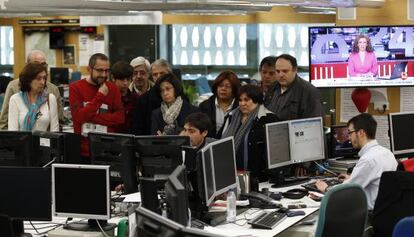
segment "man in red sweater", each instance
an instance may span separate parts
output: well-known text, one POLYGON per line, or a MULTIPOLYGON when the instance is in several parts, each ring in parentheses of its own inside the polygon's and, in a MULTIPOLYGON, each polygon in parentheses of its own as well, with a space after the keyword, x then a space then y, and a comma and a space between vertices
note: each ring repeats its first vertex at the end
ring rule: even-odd
POLYGON ((121 100, 120 90, 111 82, 107 81, 110 72, 110 68, 108 56, 98 53, 91 56, 89 60, 88 69, 90 76, 71 84, 69 88, 69 100, 74 128, 74 132, 82 135, 81 142, 81 156, 85 158, 89 156, 89 146, 87 136, 88 132, 116 132, 116 125, 124 124, 124 112, 121 100))

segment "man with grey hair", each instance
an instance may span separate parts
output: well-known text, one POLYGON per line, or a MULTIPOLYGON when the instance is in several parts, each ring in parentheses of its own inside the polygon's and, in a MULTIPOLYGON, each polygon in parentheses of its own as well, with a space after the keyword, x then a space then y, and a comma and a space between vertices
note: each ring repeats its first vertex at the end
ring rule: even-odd
POLYGON ((149 80, 150 74, 150 64, 148 60, 143 57, 140 56, 135 58, 130 62, 130 65, 134 68, 132 82, 129 86, 129 89, 135 97, 136 98, 137 98, 149 90, 154 84, 153 82, 149 80))
MULTIPOLYGON (((16 79, 11 81, 7 86, 5 94, 2 108, 0 116, 0 130, 8 130, 8 114, 10 97, 14 94, 20 92, 20 87, 19 80, 16 79)), ((62 99, 58 87, 53 84, 47 80, 46 84, 46 88, 47 92, 52 93, 56 97, 58 113, 59 120, 60 124, 64 122, 63 109, 62 99)), ((42 51, 38 50, 32 50, 27 56, 27 63, 33 62, 37 62, 46 64, 46 56, 42 51)))
POLYGON ((169 73, 173 73, 172 68, 168 61, 165 59, 161 59, 158 59, 151 64, 151 73, 153 82, 156 83, 156 82, 161 76, 169 73))

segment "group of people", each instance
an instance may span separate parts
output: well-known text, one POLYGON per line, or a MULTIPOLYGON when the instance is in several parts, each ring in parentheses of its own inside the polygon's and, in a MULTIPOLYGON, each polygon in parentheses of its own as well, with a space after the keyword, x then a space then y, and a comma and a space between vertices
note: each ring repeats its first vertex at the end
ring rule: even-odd
MULTIPOLYGON (((212 89, 213 95, 197 107, 189 103, 183 89, 181 81, 173 74, 170 64, 164 59, 158 59, 151 64, 143 57, 134 58, 130 63, 120 61, 110 67, 109 59, 105 54, 98 53, 91 56, 87 68, 89 75, 84 78, 69 85, 69 103, 72 116, 74 132, 81 135, 81 156, 87 161, 89 154, 87 134, 91 132, 107 132, 128 133, 139 135, 189 135, 193 146, 200 148, 213 139, 217 139, 234 136, 237 170, 249 170, 252 176, 263 182, 267 179, 266 166, 265 124, 280 121, 323 116, 321 99, 318 89, 297 75, 298 67, 295 57, 287 54, 266 57, 261 61, 259 69, 262 80, 261 85, 241 85, 237 75, 231 71, 222 71, 213 82, 212 89)), ((59 121, 63 120, 62 103, 58 88, 47 80, 47 66, 44 52, 34 50, 28 55, 27 62, 18 79, 10 82, 7 88, 0 118, 0 129, 33 131, 31 130, 59 131, 59 121)), ((368 114, 362 114, 349 121, 348 128, 353 147, 360 148, 361 158, 350 177, 344 175, 349 181, 361 184, 367 191, 370 207, 378 189, 379 177, 383 171, 395 170, 396 162, 391 153, 378 145, 375 139, 376 121, 368 114)), ((326 185, 322 181, 317 183, 321 191, 326 191, 326 185)), ((364 60, 370 59, 367 53, 364 60)))

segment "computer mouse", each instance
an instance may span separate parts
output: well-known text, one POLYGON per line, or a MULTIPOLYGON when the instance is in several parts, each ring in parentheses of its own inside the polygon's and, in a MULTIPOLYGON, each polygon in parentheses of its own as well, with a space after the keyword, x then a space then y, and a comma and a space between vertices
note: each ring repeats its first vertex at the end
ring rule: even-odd
POLYGON ((289 209, 284 207, 280 207, 277 212, 282 213, 286 213, 289 209))

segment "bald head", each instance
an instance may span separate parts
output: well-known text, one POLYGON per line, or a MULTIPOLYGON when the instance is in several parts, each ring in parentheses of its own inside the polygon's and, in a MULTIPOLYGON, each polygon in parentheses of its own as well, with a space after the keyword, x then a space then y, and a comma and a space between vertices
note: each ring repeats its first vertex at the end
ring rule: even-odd
POLYGON ((46 58, 45 53, 39 50, 32 50, 27 56, 27 63, 36 62, 40 63, 44 63, 46 62, 46 58))

